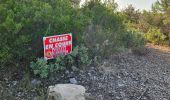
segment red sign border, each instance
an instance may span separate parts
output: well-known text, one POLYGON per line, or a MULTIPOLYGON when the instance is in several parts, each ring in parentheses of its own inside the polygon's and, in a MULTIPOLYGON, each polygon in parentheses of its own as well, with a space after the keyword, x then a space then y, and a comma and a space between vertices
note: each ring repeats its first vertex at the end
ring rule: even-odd
MULTIPOLYGON (((43 41, 44 53, 44 59, 48 60, 51 59, 56 59, 54 58, 49 58, 45 57, 45 39, 48 38, 57 36, 70 35, 71 37, 71 44, 72 42, 72 38, 73 40, 72 33, 67 33, 69 34, 65 34, 55 35, 51 36, 43 37, 43 41)), ((72 52, 73 45, 72 44, 70 53, 67 54, 69 54, 73 53, 72 52)))

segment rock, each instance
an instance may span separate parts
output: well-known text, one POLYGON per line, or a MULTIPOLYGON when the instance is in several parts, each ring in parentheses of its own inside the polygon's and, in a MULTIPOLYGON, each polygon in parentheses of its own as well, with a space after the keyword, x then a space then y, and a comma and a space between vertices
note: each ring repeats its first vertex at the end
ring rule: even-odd
POLYGON ((17 85, 18 82, 17 81, 13 81, 12 83, 14 86, 17 85))
POLYGON ((85 95, 84 97, 85 92, 85 88, 84 87, 80 85, 68 84, 58 84, 54 86, 49 86, 48 95, 48 99, 46 100, 85 100, 85 95))
POLYGON ((144 96, 139 100, 148 100, 146 96, 144 96))
POLYGON ((74 78, 70 78, 69 80, 71 84, 77 84, 77 80, 74 78))
POLYGON ((100 94, 99 96, 98 94, 98 98, 100 98, 100 100, 104 99, 102 98, 104 97, 100 94))
POLYGON ((88 73, 88 74, 91 78, 92 74, 89 72, 88 73))
POLYGON ((118 82, 118 87, 123 87, 125 85, 123 81, 121 80, 119 81, 118 82))
POLYGON ((40 84, 42 82, 36 79, 34 79, 32 80, 31 81, 32 86, 35 86, 40 84))
POLYGON ((117 100, 121 99, 119 96, 114 97, 117 99, 115 100, 119 99, 117 100))
POLYGON ((65 73, 66 74, 68 75, 69 74, 69 70, 66 70, 65 73))

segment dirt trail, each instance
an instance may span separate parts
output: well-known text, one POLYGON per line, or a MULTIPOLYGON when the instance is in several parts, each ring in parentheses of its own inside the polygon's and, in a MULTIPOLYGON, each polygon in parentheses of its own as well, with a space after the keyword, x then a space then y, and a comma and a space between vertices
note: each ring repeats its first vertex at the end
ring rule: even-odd
POLYGON ((148 54, 144 56, 138 56, 131 53, 125 53, 114 55, 108 60, 104 61, 103 65, 100 67, 105 70, 102 74, 92 70, 88 71, 88 74, 90 74, 90 76, 88 75, 87 74, 85 78, 80 77, 81 79, 82 85, 84 85, 96 100, 170 100, 170 47, 156 46, 149 44, 148 43, 147 47, 149 50, 148 54))
POLYGON ((165 46, 167 47, 164 46, 160 46, 149 44, 147 46, 151 51, 152 49, 152 53, 154 53, 158 55, 158 56, 162 56, 166 62, 167 61, 169 64, 170 62, 170 47, 165 46))

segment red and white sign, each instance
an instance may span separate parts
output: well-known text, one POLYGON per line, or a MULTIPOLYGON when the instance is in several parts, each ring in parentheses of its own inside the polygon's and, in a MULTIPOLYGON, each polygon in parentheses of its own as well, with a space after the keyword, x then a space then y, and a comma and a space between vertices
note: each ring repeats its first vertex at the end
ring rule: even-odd
POLYGON ((61 35, 57 35, 53 36, 43 37, 44 51, 44 58, 47 59, 52 59, 62 55, 67 55, 71 53, 72 51, 72 34, 63 34, 61 35))

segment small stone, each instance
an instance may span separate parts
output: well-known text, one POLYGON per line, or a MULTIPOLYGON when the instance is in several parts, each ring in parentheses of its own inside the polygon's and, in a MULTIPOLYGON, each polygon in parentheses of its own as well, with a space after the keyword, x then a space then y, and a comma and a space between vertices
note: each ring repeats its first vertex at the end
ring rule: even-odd
POLYGON ((92 70, 96 69, 94 68, 96 67, 91 67, 92 70))
POLYGON ((70 83, 75 84, 77 84, 77 80, 75 78, 71 78, 69 79, 70 83))
POLYGON ((127 95, 123 92, 120 92, 120 94, 123 98, 124 97, 127 95))
POLYGON ((4 78, 5 81, 8 81, 8 78, 4 78))
POLYGON ((33 79, 31 82, 32 85, 35 86, 40 84, 42 82, 36 79, 33 79))
POLYGON ((98 95, 99 98, 103 98, 103 96, 102 95, 98 95))
POLYGON ((17 85, 18 82, 16 81, 14 81, 12 82, 14 86, 17 85))
POLYGON ((144 96, 139 100, 148 100, 146 96, 144 96))
POLYGON ((69 70, 67 70, 66 69, 65 74, 69 74, 69 70))
POLYGON ((120 99, 120 97, 118 96, 114 97, 117 99, 120 99))
POLYGON ((124 85, 123 81, 118 81, 118 85, 119 87, 123 87, 124 85))
POLYGON ((121 79, 120 78, 122 77, 118 75, 117 78, 121 79))
POLYGON ((92 76, 90 72, 87 74, 90 76, 92 76))
POLYGON ((98 78, 95 76, 93 76, 93 80, 96 80, 98 78))

